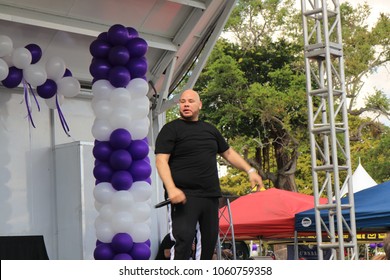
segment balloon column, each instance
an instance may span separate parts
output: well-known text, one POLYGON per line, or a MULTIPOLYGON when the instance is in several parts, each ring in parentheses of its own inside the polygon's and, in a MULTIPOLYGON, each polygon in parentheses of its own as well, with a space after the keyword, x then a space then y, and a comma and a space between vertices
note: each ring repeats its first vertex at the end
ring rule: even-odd
POLYGON ((146 41, 142 39, 134 28, 117 24, 110 27, 108 31, 100 34, 90 45, 90 52, 93 57, 90 66, 90 72, 93 77, 92 94, 93 92, 92 107, 96 118, 91 129, 95 140, 93 151, 95 162, 93 173, 96 180, 94 191, 95 205, 99 215, 95 221, 97 241, 94 253, 94 259, 101 260, 117 259, 122 260, 145 260, 150 258, 150 230, 151 165, 148 157, 149 149, 147 138, 149 127, 149 101, 147 97, 148 85, 146 81, 147 61, 145 57, 148 47, 146 41))
POLYGON ((24 88, 24 94, 27 111, 29 119, 33 127, 35 127, 32 117, 30 104, 29 91, 32 95, 37 105, 38 110, 40 110, 39 104, 34 92, 34 87, 39 96, 44 99, 47 105, 51 109, 57 109, 61 123, 65 132, 69 135, 69 128, 61 111, 60 106, 63 102, 65 97, 74 97, 80 92, 80 84, 78 80, 73 77, 69 69, 66 69, 65 62, 59 57, 52 57, 43 65, 39 63, 42 56, 42 50, 37 44, 29 44, 24 47, 19 47, 14 49, 12 40, 8 36, 0 35, 0 80, 4 87, 10 88, 14 88, 18 86, 22 83, 24 88))

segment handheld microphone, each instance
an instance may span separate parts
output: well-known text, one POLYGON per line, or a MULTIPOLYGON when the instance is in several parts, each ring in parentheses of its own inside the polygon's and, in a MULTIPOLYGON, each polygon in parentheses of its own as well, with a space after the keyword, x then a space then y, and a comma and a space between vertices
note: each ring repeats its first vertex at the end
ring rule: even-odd
POLYGON ((168 199, 159 203, 154 206, 156 208, 160 208, 167 205, 171 203, 169 197, 168 199))

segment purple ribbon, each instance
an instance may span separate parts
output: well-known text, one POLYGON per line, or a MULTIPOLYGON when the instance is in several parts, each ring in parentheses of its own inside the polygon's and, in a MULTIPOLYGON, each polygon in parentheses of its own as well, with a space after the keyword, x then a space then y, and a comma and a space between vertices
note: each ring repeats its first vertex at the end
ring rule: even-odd
POLYGON ((36 97, 33 89, 30 84, 25 81, 25 79, 23 79, 24 97, 28 115, 29 120, 34 128, 35 128, 35 125, 33 119, 32 120, 31 107, 29 102, 28 93, 30 92, 34 98, 35 101, 38 109, 38 111, 40 111, 40 107, 38 101, 36 97))
POLYGON ((68 125, 62 112, 60 108, 60 103, 59 105, 57 94, 55 95, 56 101, 56 105, 60 121, 61 121, 61 124, 65 133, 66 133, 69 138, 70 136, 70 134, 68 133, 70 130, 68 125))

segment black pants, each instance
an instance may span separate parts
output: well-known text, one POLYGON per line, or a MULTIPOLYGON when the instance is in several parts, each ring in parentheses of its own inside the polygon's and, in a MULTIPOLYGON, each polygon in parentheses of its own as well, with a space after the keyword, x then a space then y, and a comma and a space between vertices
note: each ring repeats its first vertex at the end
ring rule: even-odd
POLYGON ((191 197, 187 196, 187 202, 184 204, 179 204, 171 205, 170 211, 172 224, 172 233, 175 240, 173 260, 187 260, 190 258, 192 245, 196 232, 197 223, 199 223, 200 238, 201 246, 201 254, 200 259, 205 260, 211 260, 214 253, 219 231, 219 219, 218 215, 219 203, 219 198, 209 198, 191 197))

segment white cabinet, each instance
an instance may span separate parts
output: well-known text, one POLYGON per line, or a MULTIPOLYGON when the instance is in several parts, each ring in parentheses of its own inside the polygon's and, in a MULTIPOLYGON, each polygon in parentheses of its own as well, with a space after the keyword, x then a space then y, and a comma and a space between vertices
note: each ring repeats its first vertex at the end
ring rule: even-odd
POLYGON ((87 142, 73 142, 71 143, 59 145, 55 147, 56 205, 58 244, 58 259, 63 260, 72 260, 93 259, 93 252, 96 246, 96 237, 94 223, 98 213, 94 206, 93 189, 95 185, 95 179, 93 175, 94 157, 92 153, 93 143, 87 142))

